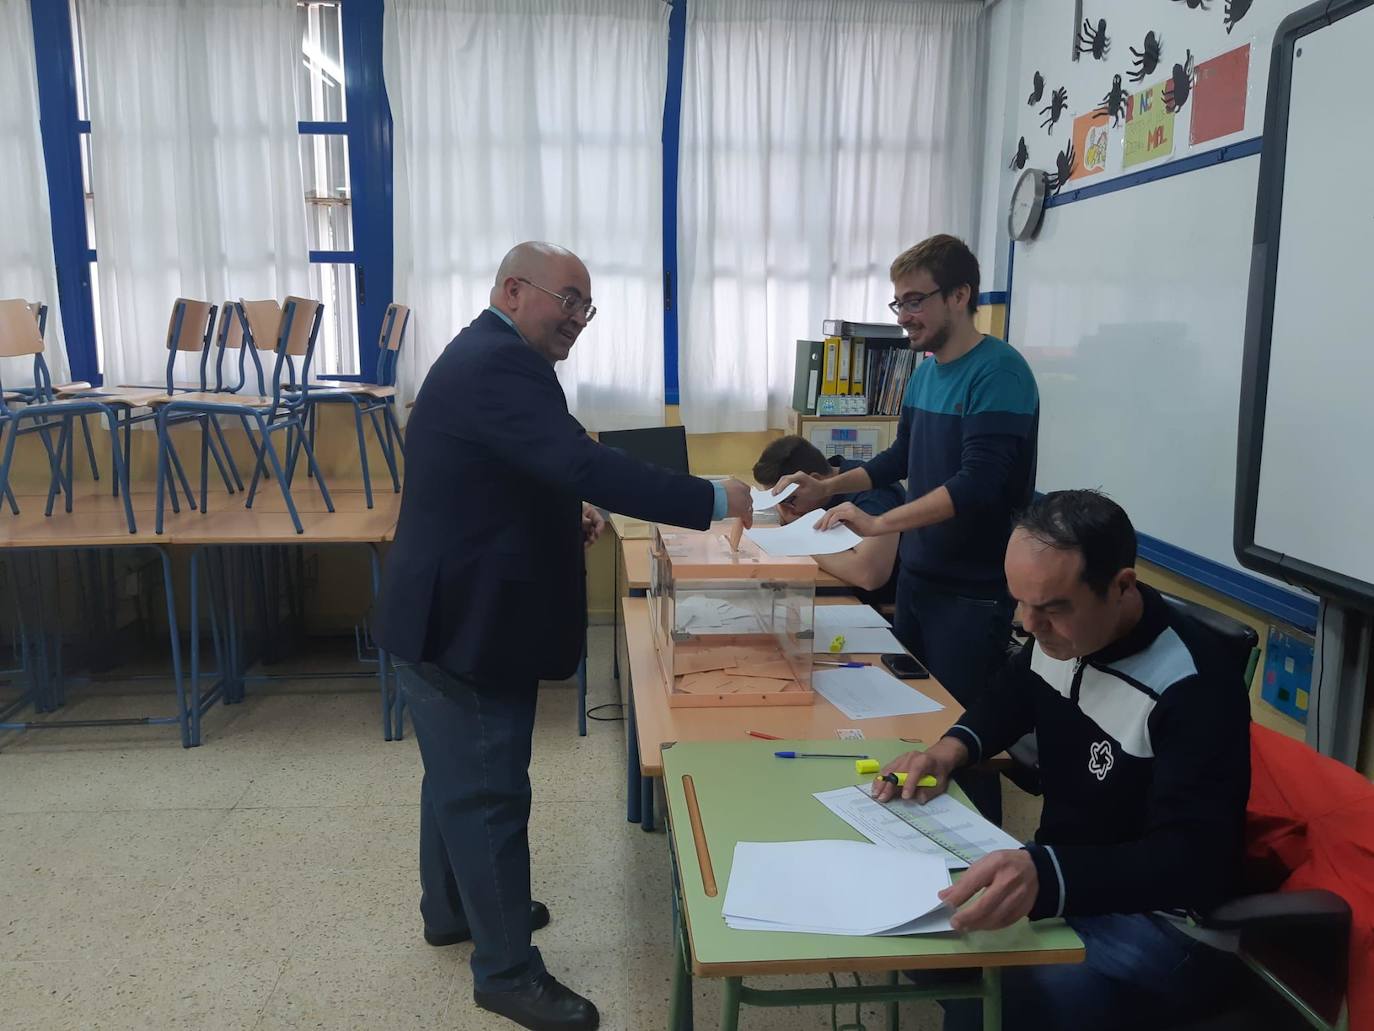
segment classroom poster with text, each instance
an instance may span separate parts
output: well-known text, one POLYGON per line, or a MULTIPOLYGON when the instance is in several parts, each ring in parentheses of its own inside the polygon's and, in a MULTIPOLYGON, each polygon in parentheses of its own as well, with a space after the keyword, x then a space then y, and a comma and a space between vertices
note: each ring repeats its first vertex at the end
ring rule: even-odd
POLYGON ((1247 44, 1198 65, 1193 93, 1190 129, 1190 144, 1195 145, 1239 132, 1245 129, 1250 49, 1247 44))
POLYGON ((1175 116, 1167 110, 1163 95, 1165 82, 1160 82, 1131 95, 1128 100, 1123 145, 1123 168, 1127 168, 1170 155, 1173 151, 1175 116))
POLYGON ((1073 122, 1072 138, 1074 151, 1078 158, 1070 179, 1080 179, 1101 173, 1106 169, 1109 117, 1106 113, 1092 112, 1076 117, 1073 122))

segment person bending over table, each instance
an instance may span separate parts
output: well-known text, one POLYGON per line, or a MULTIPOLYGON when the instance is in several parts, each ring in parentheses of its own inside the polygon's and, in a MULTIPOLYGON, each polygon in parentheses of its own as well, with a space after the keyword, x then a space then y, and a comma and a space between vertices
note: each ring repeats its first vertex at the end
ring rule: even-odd
MULTIPOLYGON (((893 534, 864 539, 851 550, 836 554, 815 556, 815 561, 826 572, 856 588, 856 597, 870 605, 891 604, 896 599, 898 537, 893 534)), ((754 466, 752 474, 761 487, 771 488, 784 477, 800 472, 825 480, 860 467, 861 463, 835 456, 828 459, 804 437, 792 435, 779 438, 767 446, 754 466)), ((827 509, 846 502, 875 518, 903 504, 906 500, 902 491, 896 484, 831 496, 826 503, 827 509)), ((789 498, 779 504, 779 518, 784 525, 807 513, 789 498)))
MULTIPOLYGON (((1004 1029, 1161 1028, 1176 1020, 1203 1015, 1235 986, 1236 960, 1188 934, 1184 914, 1208 910, 1238 893, 1249 776, 1249 706, 1246 685, 1208 632, 1136 580, 1136 535, 1124 510, 1094 490, 1049 493, 1017 518, 1005 558, 1007 583, 1032 638, 941 740, 924 752, 907 753, 882 772, 907 771, 901 796, 924 802, 944 792, 954 771, 1002 751, 1031 731, 1037 735, 1044 810, 1034 841, 1021 849, 996 851, 973 864, 943 895, 957 930, 998 929, 1020 920, 1063 916, 1085 942, 1086 960, 1079 966, 1009 968, 1003 972, 1004 1029), (934 788, 912 789, 927 774, 938 780, 934 788)), ((946 1031, 981 1028, 978 1001, 946 1002, 946 1031)), ((896 787, 880 781, 879 801, 893 799, 896 787)))
POLYGON ((414 663, 397 671, 418 739, 424 767, 420 837, 421 912, 426 942, 439 947, 471 939, 475 1003, 531 1029, 592 1029, 599 1023, 596 1007, 548 975, 530 934, 550 921, 547 908, 531 899, 528 830, 532 791, 528 772, 539 679, 569 678, 583 655, 586 617, 583 547, 600 535, 604 520, 587 502, 646 520, 705 529, 714 518, 751 516, 750 488, 736 480, 718 484, 645 464, 593 441, 570 413, 553 366, 566 358, 595 313, 588 270, 573 253, 546 243, 523 243, 505 255, 485 310, 447 346, 426 375, 406 430, 407 482, 376 612, 375 638, 390 655, 414 663))

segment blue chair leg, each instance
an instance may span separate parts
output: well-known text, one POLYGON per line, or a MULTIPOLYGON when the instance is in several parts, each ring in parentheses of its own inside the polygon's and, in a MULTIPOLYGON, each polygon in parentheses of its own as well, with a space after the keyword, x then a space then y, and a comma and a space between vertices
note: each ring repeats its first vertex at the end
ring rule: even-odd
POLYGON ((173 442, 169 426, 164 433, 164 447, 169 457, 171 468, 175 471, 176 479, 171 486, 174 494, 176 483, 179 482, 187 501, 188 507, 194 512, 197 508, 196 497, 177 451, 173 442))
POLYGON ((210 432, 208 428, 209 414, 203 414, 197 421, 200 427, 200 509, 203 513, 208 511, 208 499, 209 455, 210 432))
POLYGON ((181 646, 170 556, 165 548, 159 546, 155 548, 160 560, 163 577, 164 597, 167 613, 174 684, 177 700, 179 729, 183 748, 191 747, 191 725, 186 696, 186 687, 183 675, 181 646))
POLYGON ((305 451, 309 468, 313 470, 314 477, 325 502, 327 510, 331 513, 335 511, 334 505, 321 471, 317 463, 313 447, 302 432, 299 436, 299 440, 305 451))
POLYGON ((202 548, 193 548, 190 569, 190 676, 190 748, 201 744, 200 726, 201 722, 199 616, 199 570, 202 548))
MULTIPOLYGON (((45 509, 45 516, 51 516, 57 494, 64 489, 64 476, 63 469, 66 451, 66 438, 69 427, 68 421, 63 420, 56 447, 49 449, 50 463, 50 484, 45 509)), ((44 425, 37 432, 46 442, 50 427, 44 425)))
MULTIPOLYGON (((289 483, 282 468, 275 449, 270 438, 270 431, 264 418, 260 415, 257 417, 262 437, 262 448, 270 463, 273 474, 277 477, 284 501, 292 520, 295 531, 299 534, 303 534, 303 527, 291 494, 289 483)), ((252 495, 250 490, 250 504, 252 495)), ((256 477, 253 485, 256 486, 256 477)))
POLYGON ((638 745, 636 720, 632 697, 627 704, 628 716, 626 725, 627 743, 626 761, 627 821, 631 823, 639 823, 642 818, 642 799, 640 787, 640 757, 638 745))
POLYGON ((211 423, 226 464, 234 484, 234 489, 241 492, 245 489, 238 469, 227 441, 224 435, 223 429, 216 419, 212 418, 211 423))
MULTIPOLYGON (((369 510, 373 508, 373 498, 367 451, 367 444, 362 419, 362 409, 356 400, 349 398, 352 402, 353 412, 360 459, 360 464, 363 481, 366 505, 369 510)), ((312 410, 317 407, 312 405, 312 410)))
POLYGON ((106 406, 103 411, 109 427, 111 442, 112 466, 112 476, 116 484, 122 487, 122 495, 127 527, 131 534, 136 533, 136 526, 131 497, 132 491, 127 462, 121 453, 119 445, 119 421, 117 413, 114 409, 106 406))
POLYGON ((225 460, 225 454, 221 452, 219 426, 213 414, 206 415, 207 423, 205 435, 208 441, 209 452, 215 463, 219 475, 228 494, 233 495, 236 489, 225 460))
POLYGON ((400 493, 400 481, 395 457, 394 444, 389 427, 381 417, 378 408, 374 406, 368 410, 374 430, 382 449, 393 482, 393 493, 400 493))
POLYGON ((83 437, 86 451, 93 480, 98 483, 100 476, 91 434, 87 420, 88 415, 82 415, 80 419, 83 437))
POLYGON ((394 407, 392 403, 389 402, 385 405, 384 412, 389 430, 394 434, 395 444, 395 448, 403 458, 405 453, 404 448, 404 439, 400 428, 395 416, 394 407))

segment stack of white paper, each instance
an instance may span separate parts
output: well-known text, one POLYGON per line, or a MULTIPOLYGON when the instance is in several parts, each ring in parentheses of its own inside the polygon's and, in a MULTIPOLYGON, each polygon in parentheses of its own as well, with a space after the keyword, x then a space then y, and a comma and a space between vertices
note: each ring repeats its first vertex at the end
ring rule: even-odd
POLYGON ((825 510, 817 509, 800 517, 786 526, 759 528, 752 528, 744 531, 745 536, 767 553, 776 556, 811 556, 837 553, 849 550, 863 540, 845 525, 839 525, 825 531, 818 531, 815 526, 825 514, 825 510))
POLYGON ((854 604, 832 604, 830 605, 817 605, 815 609, 815 620, 818 631, 823 627, 833 629, 837 631, 850 628, 890 628, 890 622, 880 613, 870 605, 854 604))
POLYGON ((812 681, 814 689, 852 720, 938 712, 944 706, 881 669, 867 665, 867 667, 827 669, 813 672, 812 681))
POLYGON ((736 846, 723 911, 727 925, 736 930, 763 930, 846 935, 894 935, 950 931, 949 914, 937 894, 951 883, 942 858, 852 841, 821 840, 789 842, 739 842, 736 846))

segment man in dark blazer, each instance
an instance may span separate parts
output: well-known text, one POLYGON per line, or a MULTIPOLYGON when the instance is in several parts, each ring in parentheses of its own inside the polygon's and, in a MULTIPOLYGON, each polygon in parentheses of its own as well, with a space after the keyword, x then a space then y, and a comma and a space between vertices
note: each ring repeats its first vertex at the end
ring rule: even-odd
POLYGON ((425 376, 406 430, 406 483, 394 545, 388 557, 375 618, 377 640, 393 657, 412 663, 398 671, 426 769, 421 794, 420 866, 425 940, 436 947, 472 939, 475 1003, 531 1029, 590 1029, 599 1023, 596 1007, 549 976, 530 934, 550 920, 547 908, 531 899, 528 834, 531 788, 528 774, 538 681, 572 676, 582 655, 586 617, 583 548, 601 532, 602 519, 588 503, 651 521, 705 529, 714 517, 749 516, 750 490, 737 480, 719 484, 645 464, 594 442, 570 413, 554 370, 595 314, 588 271, 575 254, 549 244, 517 245, 500 264, 489 307, 450 343, 425 376))

